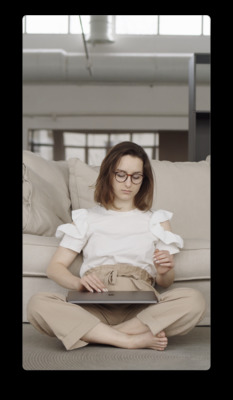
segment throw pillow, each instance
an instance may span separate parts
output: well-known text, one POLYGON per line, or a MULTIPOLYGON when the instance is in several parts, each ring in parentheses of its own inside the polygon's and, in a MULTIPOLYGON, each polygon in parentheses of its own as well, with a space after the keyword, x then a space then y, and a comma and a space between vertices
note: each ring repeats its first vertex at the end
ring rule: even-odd
POLYGON ((70 215, 64 212, 63 204, 61 202, 59 198, 59 193, 56 189, 56 185, 52 186, 38 174, 29 167, 23 164, 23 233, 48 236, 53 236, 58 225, 71 221, 70 215))
POLYGON ((98 176, 98 171, 96 167, 92 167, 88 165, 80 160, 76 158, 72 158, 68 160, 69 170, 69 187, 71 199, 72 207, 73 210, 80 208, 90 208, 97 204, 94 201, 94 193, 95 183, 98 176))

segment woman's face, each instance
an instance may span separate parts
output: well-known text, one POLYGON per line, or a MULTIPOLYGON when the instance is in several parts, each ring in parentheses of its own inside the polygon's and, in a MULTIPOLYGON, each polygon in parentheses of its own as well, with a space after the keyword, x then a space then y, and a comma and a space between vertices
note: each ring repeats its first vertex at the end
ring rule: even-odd
MULTIPOLYGON (((128 176, 125 182, 119 182, 113 177, 112 183, 113 191, 115 196, 114 199, 114 203, 117 204, 124 202, 131 203, 133 206, 134 200, 133 202, 134 198, 139 191, 142 183, 138 184, 134 184, 131 180, 131 176, 128 176)), ((124 155, 126 156, 122 156, 115 168, 115 172, 121 172, 123 171, 128 174, 133 174, 138 173, 143 174, 143 161, 139 158, 128 155, 124 155)))

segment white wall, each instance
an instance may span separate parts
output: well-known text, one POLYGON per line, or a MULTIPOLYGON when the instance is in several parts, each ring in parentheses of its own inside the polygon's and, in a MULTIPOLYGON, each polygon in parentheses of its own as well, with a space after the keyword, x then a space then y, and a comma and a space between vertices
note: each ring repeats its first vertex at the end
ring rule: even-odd
MULTIPOLYGON (((28 84, 23 86, 23 148, 27 149, 27 133, 29 129, 37 128, 48 129, 133 129, 140 129, 149 130, 153 129, 176 130, 188 130, 188 86, 184 85, 177 86, 173 85, 146 86, 106 85, 42 85, 28 84)), ((209 86, 200 86, 197 90, 197 106, 199 110, 210 110, 209 86)))

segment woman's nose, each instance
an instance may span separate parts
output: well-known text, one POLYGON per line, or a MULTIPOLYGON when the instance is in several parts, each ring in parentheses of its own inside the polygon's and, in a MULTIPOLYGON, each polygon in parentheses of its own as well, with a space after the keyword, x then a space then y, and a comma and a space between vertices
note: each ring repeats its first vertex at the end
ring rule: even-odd
POLYGON ((127 176, 127 178, 125 182, 125 184, 128 188, 129 187, 132 185, 131 176, 127 176))

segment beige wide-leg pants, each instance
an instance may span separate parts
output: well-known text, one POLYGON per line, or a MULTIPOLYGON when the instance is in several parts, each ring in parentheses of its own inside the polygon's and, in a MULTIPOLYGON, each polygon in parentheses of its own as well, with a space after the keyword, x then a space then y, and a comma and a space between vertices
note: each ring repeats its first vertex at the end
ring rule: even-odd
POLYGON ((94 271, 105 284, 109 290, 150 290, 155 292, 159 302, 154 305, 133 304, 111 305, 85 305, 79 306, 66 302, 65 296, 59 294, 49 293, 39 293, 33 296, 30 300, 27 307, 28 321, 40 332, 51 336, 55 336, 61 340, 67 350, 78 348, 89 344, 81 339, 83 336, 100 322, 113 326, 136 317, 143 323, 148 326, 154 335, 164 330, 167 337, 177 335, 182 335, 188 333, 203 317, 206 306, 203 295, 199 291, 189 288, 184 288, 169 290, 164 293, 160 294, 154 289, 152 277, 145 271, 137 267, 133 267, 126 264, 119 264, 114 266, 101 266, 88 271, 89 274, 94 271))

